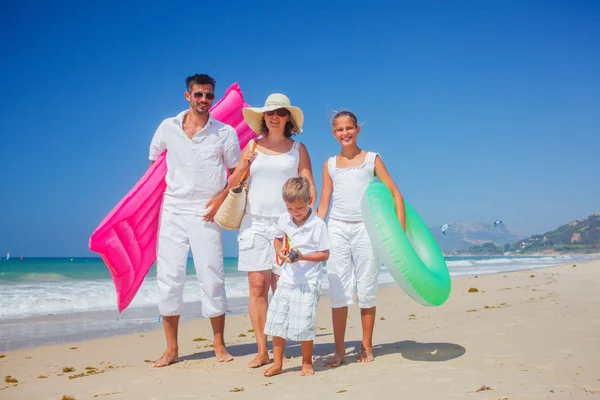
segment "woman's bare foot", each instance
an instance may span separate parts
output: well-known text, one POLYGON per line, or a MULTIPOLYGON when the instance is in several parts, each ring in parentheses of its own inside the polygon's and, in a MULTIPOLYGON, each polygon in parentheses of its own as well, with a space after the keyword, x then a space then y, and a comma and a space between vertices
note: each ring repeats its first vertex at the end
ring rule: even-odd
POLYGON ((271 362, 269 357, 268 354, 257 354, 255 358, 251 361, 248 363, 248 367, 251 368, 257 368, 270 363, 271 362))
POLYGON ((275 365, 274 363, 274 365, 264 371, 263 375, 266 377, 269 377, 277 375, 282 373, 282 365, 275 365))
POLYGON ((344 361, 344 356, 340 356, 336 354, 336 355, 332 357, 325 362, 325 366, 330 367, 337 367, 343 363, 344 361))
POLYGON ((314 374, 315 372, 314 371, 313 364, 311 363, 303 363, 300 375, 303 376, 315 375, 314 374))
POLYGON ((271 361, 268 354, 257 354, 254 358, 253 360, 248 363, 248 368, 256 368, 261 367, 270 363, 271 361))
POLYGON ((157 368, 169 366, 170 365, 178 362, 178 351, 176 350, 169 350, 167 349, 160 358, 153 363, 152 366, 157 368))
POLYGON ((215 347, 215 355, 218 362, 229 362, 233 360, 233 356, 230 355, 227 350, 225 346, 217 346, 219 347, 215 347))
POLYGON ((373 354, 372 347, 368 347, 362 346, 361 347, 360 355, 357 358, 357 362, 370 362, 374 361, 374 357, 373 354))

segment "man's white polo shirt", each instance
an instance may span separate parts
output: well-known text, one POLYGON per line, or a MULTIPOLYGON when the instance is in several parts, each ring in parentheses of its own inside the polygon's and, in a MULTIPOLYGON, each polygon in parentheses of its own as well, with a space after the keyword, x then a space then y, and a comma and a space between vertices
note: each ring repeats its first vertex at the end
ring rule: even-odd
MULTIPOLYGON (((302 226, 297 226, 290 214, 286 212, 279 217, 278 224, 278 232, 275 237, 282 238, 286 233, 290 240, 293 248, 297 249, 303 254, 307 254, 331 249, 326 225, 324 221, 315 214, 314 210, 311 210, 311 214, 302 226)), ((291 264, 287 263, 284 264, 280 278, 280 282, 292 284, 305 284, 303 283, 315 284, 319 281, 323 262, 299 261, 291 264)))
POLYGON ((189 139, 183 128, 183 118, 190 110, 185 110, 175 117, 166 119, 160 124, 151 142, 149 156, 150 160, 156 160, 163 151, 167 150, 166 162, 167 166, 166 182, 167 186, 164 197, 163 207, 167 207, 183 214, 205 214, 205 204, 225 188, 227 181, 227 173, 226 168, 235 168, 240 159, 240 148, 237 134, 234 128, 214 119, 211 114, 205 127, 189 139))

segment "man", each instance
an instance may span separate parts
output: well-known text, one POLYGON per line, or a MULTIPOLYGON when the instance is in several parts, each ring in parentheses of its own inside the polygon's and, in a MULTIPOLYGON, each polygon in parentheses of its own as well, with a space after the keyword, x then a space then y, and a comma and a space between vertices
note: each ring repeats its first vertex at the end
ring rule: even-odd
POLYGON ((227 195, 226 167, 232 173, 240 158, 240 150, 237 134, 234 128, 214 119, 209 112, 215 98, 215 80, 203 73, 186 78, 185 98, 189 103, 189 109, 172 118, 165 119, 157 129, 150 146, 150 159, 153 163, 163 151, 167 150, 166 162, 167 166, 166 182, 167 186, 164 196, 158 235, 157 264, 157 277, 159 292, 158 307, 163 319, 167 348, 161 357, 153 363, 153 367, 164 367, 178 361, 178 327, 180 316, 183 311, 183 294, 188 253, 191 247, 198 281, 201 287, 202 315, 210 319, 214 335, 214 350, 218 362, 227 362, 233 359, 226 349, 223 337, 227 304, 224 283, 224 270, 222 249, 221 230, 214 222, 214 216, 227 195))

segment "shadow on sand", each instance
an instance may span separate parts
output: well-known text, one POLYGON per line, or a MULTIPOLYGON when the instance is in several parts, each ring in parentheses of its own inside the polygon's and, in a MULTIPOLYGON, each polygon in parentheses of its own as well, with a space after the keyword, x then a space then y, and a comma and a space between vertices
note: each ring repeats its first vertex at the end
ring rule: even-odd
MULTIPOLYGON (((459 357, 466 353, 466 349, 461 345, 450 343, 426 343, 411 341, 400 341, 398 342, 374 345, 374 357, 382 357, 393 354, 400 354, 404 358, 413 361, 436 362, 441 362, 451 360, 459 357)), ((256 354, 256 343, 229 345, 227 350, 234 358, 256 354)), ((314 345, 313 353, 317 365, 322 361, 333 355, 333 343, 320 343, 314 345)), ((346 343, 346 356, 350 362, 359 354, 361 343, 360 341, 351 341, 346 343)), ((214 351, 208 350, 197 353, 191 354, 180 357, 180 361, 191 360, 199 360, 208 359, 214 357, 214 351)), ((289 341, 286 345, 285 353, 287 357, 301 357, 301 349, 300 342, 293 342, 289 341)), ((321 336, 327 336, 331 334, 325 334, 321 336)))

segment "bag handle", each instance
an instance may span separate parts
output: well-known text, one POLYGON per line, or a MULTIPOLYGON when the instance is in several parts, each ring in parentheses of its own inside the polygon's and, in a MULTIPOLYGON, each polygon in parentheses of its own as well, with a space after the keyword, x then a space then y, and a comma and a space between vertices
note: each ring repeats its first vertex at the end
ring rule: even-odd
MULTIPOLYGON (((247 178, 249 174, 250 168, 251 163, 249 162, 242 175, 238 184, 239 185, 241 185, 247 178)), ((255 151, 257 146, 257 142, 256 139, 254 139, 251 151, 253 152, 255 151)))

